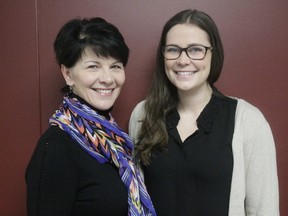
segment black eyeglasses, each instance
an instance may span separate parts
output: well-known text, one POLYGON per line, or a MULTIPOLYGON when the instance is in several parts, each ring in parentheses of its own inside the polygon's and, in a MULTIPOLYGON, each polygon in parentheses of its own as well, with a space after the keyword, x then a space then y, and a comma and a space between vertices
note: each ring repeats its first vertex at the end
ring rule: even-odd
POLYGON ((212 47, 208 47, 201 45, 194 45, 184 48, 179 47, 174 45, 167 45, 163 47, 163 55, 165 59, 170 60, 175 60, 179 58, 183 51, 185 51, 186 54, 190 59, 195 60, 200 60, 204 59, 208 50, 212 50, 212 47))

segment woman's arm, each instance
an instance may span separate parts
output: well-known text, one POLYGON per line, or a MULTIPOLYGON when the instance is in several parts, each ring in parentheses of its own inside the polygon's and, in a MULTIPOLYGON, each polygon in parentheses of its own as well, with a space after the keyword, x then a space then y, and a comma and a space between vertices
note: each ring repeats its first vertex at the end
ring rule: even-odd
POLYGON ((279 195, 277 171, 276 156, 275 145, 271 129, 268 123, 261 112, 256 108, 247 103, 242 101, 242 103, 248 108, 242 113, 244 144, 245 179, 246 184, 245 189, 246 192, 245 205, 246 216, 279 216, 279 195))
POLYGON ((137 143, 137 136, 139 129, 140 131, 141 123, 141 119, 144 113, 144 107, 145 101, 142 101, 136 105, 132 112, 131 117, 130 115, 129 125, 128 129, 129 135, 134 143, 137 143))
POLYGON ((26 171, 27 193, 27 215, 30 216, 59 216, 70 216, 73 206, 76 194, 77 184, 77 168, 74 161, 71 158, 73 152, 67 152, 63 142, 69 142, 69 137, 56 134, 45 133, 39 141, 26 171))

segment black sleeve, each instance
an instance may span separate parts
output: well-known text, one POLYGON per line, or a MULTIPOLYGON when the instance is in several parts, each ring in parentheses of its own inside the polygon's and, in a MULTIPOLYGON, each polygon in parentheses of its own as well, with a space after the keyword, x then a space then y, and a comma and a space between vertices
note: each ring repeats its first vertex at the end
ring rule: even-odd
POLYGON ((73 206, 77 190, 77 152, 70 143, 75 144, 70 135, 56 127, 52 127, 42 136, 37 145, 26 171, 27 195, 27 216, 70 216, 73 206))

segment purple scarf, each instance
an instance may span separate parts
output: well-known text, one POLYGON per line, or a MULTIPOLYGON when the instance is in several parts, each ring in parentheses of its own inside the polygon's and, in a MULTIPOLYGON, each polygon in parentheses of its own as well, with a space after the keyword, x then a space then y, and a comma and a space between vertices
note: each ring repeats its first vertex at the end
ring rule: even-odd
POLYGON ((56 125, 63 130, 70 134, 72 138, 76 140, 83 149, 100 163, 111 163, 119 169, 119 174, 123 183, 124 183, 128 192, 128 216, 156 216, 154 208, 141 176, 134 163, 132 155, 133 149, 133 144, 129 136, 119 128, 111 115, 109 121, 100 115, 88 106, 79 102, 77 98, 70 98, 69 96, 65 96, 63 102, 58 111, 50 118, 49 123, 51 125, 56 125))

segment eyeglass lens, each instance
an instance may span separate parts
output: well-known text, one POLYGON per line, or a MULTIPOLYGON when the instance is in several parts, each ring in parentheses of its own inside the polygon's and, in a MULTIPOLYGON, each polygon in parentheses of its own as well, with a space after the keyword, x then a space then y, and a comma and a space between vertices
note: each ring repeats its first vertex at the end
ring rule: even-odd
POLYGON ((200 60, 204 58, 206 54, 208 48, 200 45, 196 45, 185 48, 181 48, 176 46, 170 45, 166 46, 165 45, 163 52, 165 58, 167 59, 171 59, 171 60, 179 58, 182 52, 185 51, 186 55, 190 58, 196 60, 200 60))

